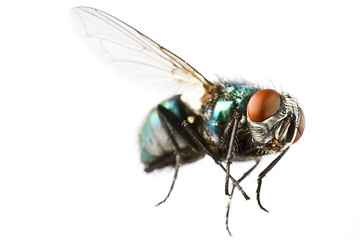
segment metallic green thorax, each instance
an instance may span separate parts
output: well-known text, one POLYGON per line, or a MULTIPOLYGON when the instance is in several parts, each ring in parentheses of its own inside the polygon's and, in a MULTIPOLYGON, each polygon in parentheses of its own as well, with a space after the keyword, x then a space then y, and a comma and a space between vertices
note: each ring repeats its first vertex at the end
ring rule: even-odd
POLYGON ((260 89, 246 83, 231 82, 227 82, 224 86, 224 92, 218 96, 220 98, 215 99, 213 105, 208 107, 205 111, 205 115, 207 122, 209 132, 212 137, 217 140, 222 137, 226 128, 234 113, 236 109, 244 116, 246 116, 247 107, 250 97, 260 89))

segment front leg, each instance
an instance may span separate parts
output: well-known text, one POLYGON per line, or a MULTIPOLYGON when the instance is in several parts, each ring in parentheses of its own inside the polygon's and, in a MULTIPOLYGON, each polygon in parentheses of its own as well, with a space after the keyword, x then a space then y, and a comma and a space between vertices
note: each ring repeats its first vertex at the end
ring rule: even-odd
MULTIPOLYGON (((229 199, 229 201, 227 207, 226 216, 226 220, 225 225, 226 223, 226 228, 230 236, 232 236, 232 235, 229 228, 229 217, 230 209, 232 198, 234 193, 235 185, 233 185, 229 199)), ((242 175, 243 176, 236 181, 239 183, 245 179, 258 165, 260 161, 261 160, 256 160, 255 164, 247 171, 242 175)))
POLYGON ((260 208, 266 212, 268 212, 268 210, 262 206, 260 199, 260 193, 262 182, 262 180, 271 169, 277 164, 287 151, 288 151, 289 147, 282 151, 278 157, 274 160, 259 174, 258 179, 258 186, 256 191, 257 197, 257 201, 260 208))

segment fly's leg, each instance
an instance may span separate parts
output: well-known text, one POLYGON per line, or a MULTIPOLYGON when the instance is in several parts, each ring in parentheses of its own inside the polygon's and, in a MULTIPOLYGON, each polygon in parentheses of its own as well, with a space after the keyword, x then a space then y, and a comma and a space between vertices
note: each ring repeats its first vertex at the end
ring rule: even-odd
POLYGON ((274 160, 259 174, 257 182, 258 182, 258 186, 256 191, 257 199, 258 204, 260 208, 266 212, 268 212, 268 210, 262 206, 260 199, 260 193, 262 182, 262 180, 271 169, 277 164, 287 151, 288 151, 289 147, 288 147, 274 160))
POLYGON ((178 171, 180 167, 181 163, 181 158, 179 154, 176 154, 176 159, 175 170, 173 178, 172 183, 168 192, 168 193, 164 199, 155 205, 156 207, 160 205, 166 201, 169 197, 172 191, 175 184, 176 178, 177 180, 178 171))
POLYGON ((239 184, 232 176, 222 164, 220 160, 219 161, 217 156, 206 143, 204 139, 194 130, 186 120, 185 119, 182 123, 183 128, 185 129, 188 134, 192 137, 200 147, 204 149, 204 150, 215 162, 224 172, 228 174, 229 178, 238 189, 239 189, 246 200, 249 200, 250 198, 239 184))
POLYGON ((175 183, 182 160, 180 147, 175 139, 171 129, 170 128, 170 127, 174 129, 175 130, 180 128, 181 130, 181 125, 177 124, 179 121, 175 115, 170 111, 161 105, 158 105, 157 110, 161 124, 164 129, 174 148, 175 152, 175 162, 176 160, 175 166, 175 170, 173 178, 172 183, 168 192, 168 193, 164 199, 155 206, 158 206, 165 202, 169 197, 174 187, 175 183))
MULTIPOLYGON (((234 193, 235 185, 233 185, 232 188, 227 207, 226 216, 226 229, 228 232, 231 237, 232 235, 230 231, 228 223, 229 223, 229 217, 231 202, 232 198, 234 193)), ((260 161, 258 160, 257 159, 254 166, 253 166, 241 176, 242 177, 237 180, 238 184, 239 183, 245 179, 258 165, 260 161)))
POLYGON ((234 118, 234 120, 231 135, 230 134, 229 146, 227 154, 225 161, 226 165, 226 170, 225 189, 225 195, 230 196, 229 191, 229 182, 230 170, 230 166, 232 162, 233 154, 233 145, 240 121, 241 116, 240 113, 236 112, 234 118))

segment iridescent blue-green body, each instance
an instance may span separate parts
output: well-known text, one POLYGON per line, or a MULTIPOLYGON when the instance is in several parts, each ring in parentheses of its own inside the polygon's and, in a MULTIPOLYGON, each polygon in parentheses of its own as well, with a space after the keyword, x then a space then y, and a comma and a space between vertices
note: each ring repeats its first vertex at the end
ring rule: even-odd
MULTIPOLYGON (((238 133, 235 140, 236 148, 234 161, 238 161, 245 160, 245 157, 253 153, 246 151, 251 143, 249 131, 246 118, 247 105, 251 96, 260 89, 248 83, 240 82, 226 82, 215 85, 216 92, 210 93, 206 93, 202 96, 200 109, 193 109, 191 102, 183 100, 181 95, 174 96, 160 104, 169 110, 178 118, 180 122, 187 120, 196 131, 207 141, 207 145, 223 160, 228 149, 228 143, 230 135, 232 118, 235 110, 242 114, 238 133)), ((149 114, 141 130, 140 135, 141 160, 145 165, 145 171, 150 171, 167 166, 171 166, 175 165, 175 151, 168 135, 161 123, 157 108, 153 108, 149 114)), ((174 138, 179 145, 182 155, 182 163, 188 163, 202 158, 205 154, 204 150, 198 147, 194 142, 190 142, 182 138, 179 134, 174 131, 174 138)))
MULTIPOLYGON (((278 155, 258 176, 257 198, 260 208, 267 211, 260 203, 260 191, 262 179, 279 161, 288 150, 301 136, 305 127, 305 116, 297 103, 290 95, 270 89, 261 89, 256 86, 246 82, 222 82, 215 84, 209 81, 200 73, 177 55, 168 50, 126 23, 100 10, 87 7, 77 7, 73 9, 79 17, 88 37, 99 41, 101 48, 111 61, 126 71, 134 69, 134 73, 141 72, 141 76, 155 76, 161 80, 170 80, 177 83, 183 83, 192 88, 187 92, 167 99, 151 110, 139 134, 141 154, 141 159, 145 166, 145 171, 150 172, 168 166, 175 166, 174 176, 168 195, 158 205, 166 201, 173 189, 180 165, 198 160, 207 154, 211 157, 220 168, 226 173, 225 194, 233 196, 235 186, 239 189, 245 198, 249 198, 239 184, 258 164, 263 155, 278 153, 278 155), (230 173, 231 162, 255 160, 255 165, 251 168, 237 181, 230 173), (228 187, 230 180, 233 184, 233 188, 230 194, 228 187)), ((229 201, 226 217, 226 224, 228 231, 229 201)))

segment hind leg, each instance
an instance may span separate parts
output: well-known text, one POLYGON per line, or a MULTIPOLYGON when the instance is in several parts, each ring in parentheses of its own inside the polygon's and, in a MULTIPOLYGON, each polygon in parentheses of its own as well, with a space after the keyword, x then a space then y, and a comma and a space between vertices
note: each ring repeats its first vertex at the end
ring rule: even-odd
POLYGON ((191 139, 181 126, 181 122, 172 112, 161 105, 158 105, 157 109, 161 124, 165 131, 173 146, 175 154, 175 169, 173 179, 169 190, 165 198, 155 206, 158 206, 166 201, 169 197, 174 187, 178 174, 179 169, 182 163, 188 160, 182 153, 178 143, 174 136, 175 132, 179 134, 183 139, 186 142, 190 145, 194 145, 191 139))

